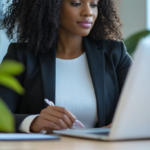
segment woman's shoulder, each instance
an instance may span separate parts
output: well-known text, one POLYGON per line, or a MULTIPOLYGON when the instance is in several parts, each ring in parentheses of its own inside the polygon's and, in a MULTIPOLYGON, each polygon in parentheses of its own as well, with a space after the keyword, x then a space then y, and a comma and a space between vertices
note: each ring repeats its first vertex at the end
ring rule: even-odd
POLYGON ((105 51, 109 52, 113 52, 117 51, 126 50, 126 49, 125 45, 123 41, 109 40, 99 40, 101 41, 97 41, 97 43, 101 44, 101 48, 105 51))
POLYGON ((15 51, 20 50, 21 51, 25 51, 27 47, 27 43, 10 43, 8 48, 8 52, 9 50, 13 51, 14 50, 15 51))
POLYGON ((112 52, 110 53, 117 51, 121 51, 122 49, 125 50, 126 50, 126 49, 125 45, 123 41, 111 40, 104 39, 102 40, 94 40, 90 37, 88 37, 88 41, 89 39, 90 41, 95 43, 99 48, 100 49, 106 52, 112 52))
POLYGON ((17 55, 22 55, 33 54, 31 53, 35 54, 33 52, 29 51, 27 51, 27 43, 10 43, 8 47, 7 53, 12 54, 13 53, 17 55))
POLYGON ((8 47, 8 49, 6 55, 5 54, 4 59, 12 59, 20 61, 24 61, 26 58, 26 57, 28 54, 33 55, 32 52, 28 52, 26 51, 27 47, 27 43, 10 43, 8 47))
POLYGON ((121 62, 126 62, 126 64, 130 65, 132 63, 132 59, 130 55, 128 53, 125 45, 123 41, 107 40, 99 40, 101 41, 97 41, 97 45, 101 46, 100 49, 104 52, 104 56, 108 58, 106 59, 110 58, 114 62, 115 66, 120 66, 118 65, 123 63, 121 62))

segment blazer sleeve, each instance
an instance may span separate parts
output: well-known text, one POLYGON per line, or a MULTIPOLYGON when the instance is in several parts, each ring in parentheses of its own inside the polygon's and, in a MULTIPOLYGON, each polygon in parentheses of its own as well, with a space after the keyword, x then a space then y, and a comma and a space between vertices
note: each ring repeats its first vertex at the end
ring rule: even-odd
POLYGON ((130 55, 129 55, 125 46, 123 42, 121 40, 120 44, 121 50, 119 62, 117 66, 116 73, 117 71, 117 76, 119 85, 120 93, 122 89, 124 83, 129 69, 132 63, 132 59, 130 55))
MULTIPOLYGON (((18 129, 20 124, 24 119, 25 118, 30 115, 28 114, 15 114, 15 112, 19 103, 20 99, 21 99, 21 95, 20 95, 12 90, 2 85, 0 85, 0 96, 2 99, 7 105, 10 110, 14 116, 15 122, 15 128, 17 132, 19 132, 18 129)), ((9 46, 8 51, 3 59, 3 61, 6 60, 13 60, 21 62, 17 59, 17 57, 15 43, 11 43, 9 46)), ((19 81, 21 85, 23 85, 24 79, 24 74, 26 73, 23 73, 17 76, 14 77, 19 81)), ((21 63, 23 63, 22 61, 21 63)))

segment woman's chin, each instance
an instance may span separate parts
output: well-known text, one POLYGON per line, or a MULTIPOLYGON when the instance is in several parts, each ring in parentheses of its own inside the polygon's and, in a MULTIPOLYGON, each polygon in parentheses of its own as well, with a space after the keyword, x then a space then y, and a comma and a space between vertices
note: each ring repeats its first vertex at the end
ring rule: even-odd
POLYGON ((83 32, 78 35, 82 36, 88 36, 90 32, 83 32))

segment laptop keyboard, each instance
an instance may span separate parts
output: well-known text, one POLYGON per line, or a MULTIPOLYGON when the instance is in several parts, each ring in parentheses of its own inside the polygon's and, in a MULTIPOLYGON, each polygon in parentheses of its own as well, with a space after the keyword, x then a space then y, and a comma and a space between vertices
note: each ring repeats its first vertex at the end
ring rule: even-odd
POLYGON ((92 132, 94 133, 89 133, 87 134, 91 134, 102 135, 108 135, 110 133, 108 132, 92 132))

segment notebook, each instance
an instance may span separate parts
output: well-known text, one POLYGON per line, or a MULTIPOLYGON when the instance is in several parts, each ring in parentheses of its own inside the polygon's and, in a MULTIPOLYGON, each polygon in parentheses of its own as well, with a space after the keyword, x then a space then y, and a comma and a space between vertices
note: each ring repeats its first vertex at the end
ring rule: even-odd
POLYGON ((0 141, 26 141, 30 140, 28 141, 33 140, 58 140, 61 139, 57 136, 48 135, 38 134, 33 134, 19 133, 0 133, 0 141))

